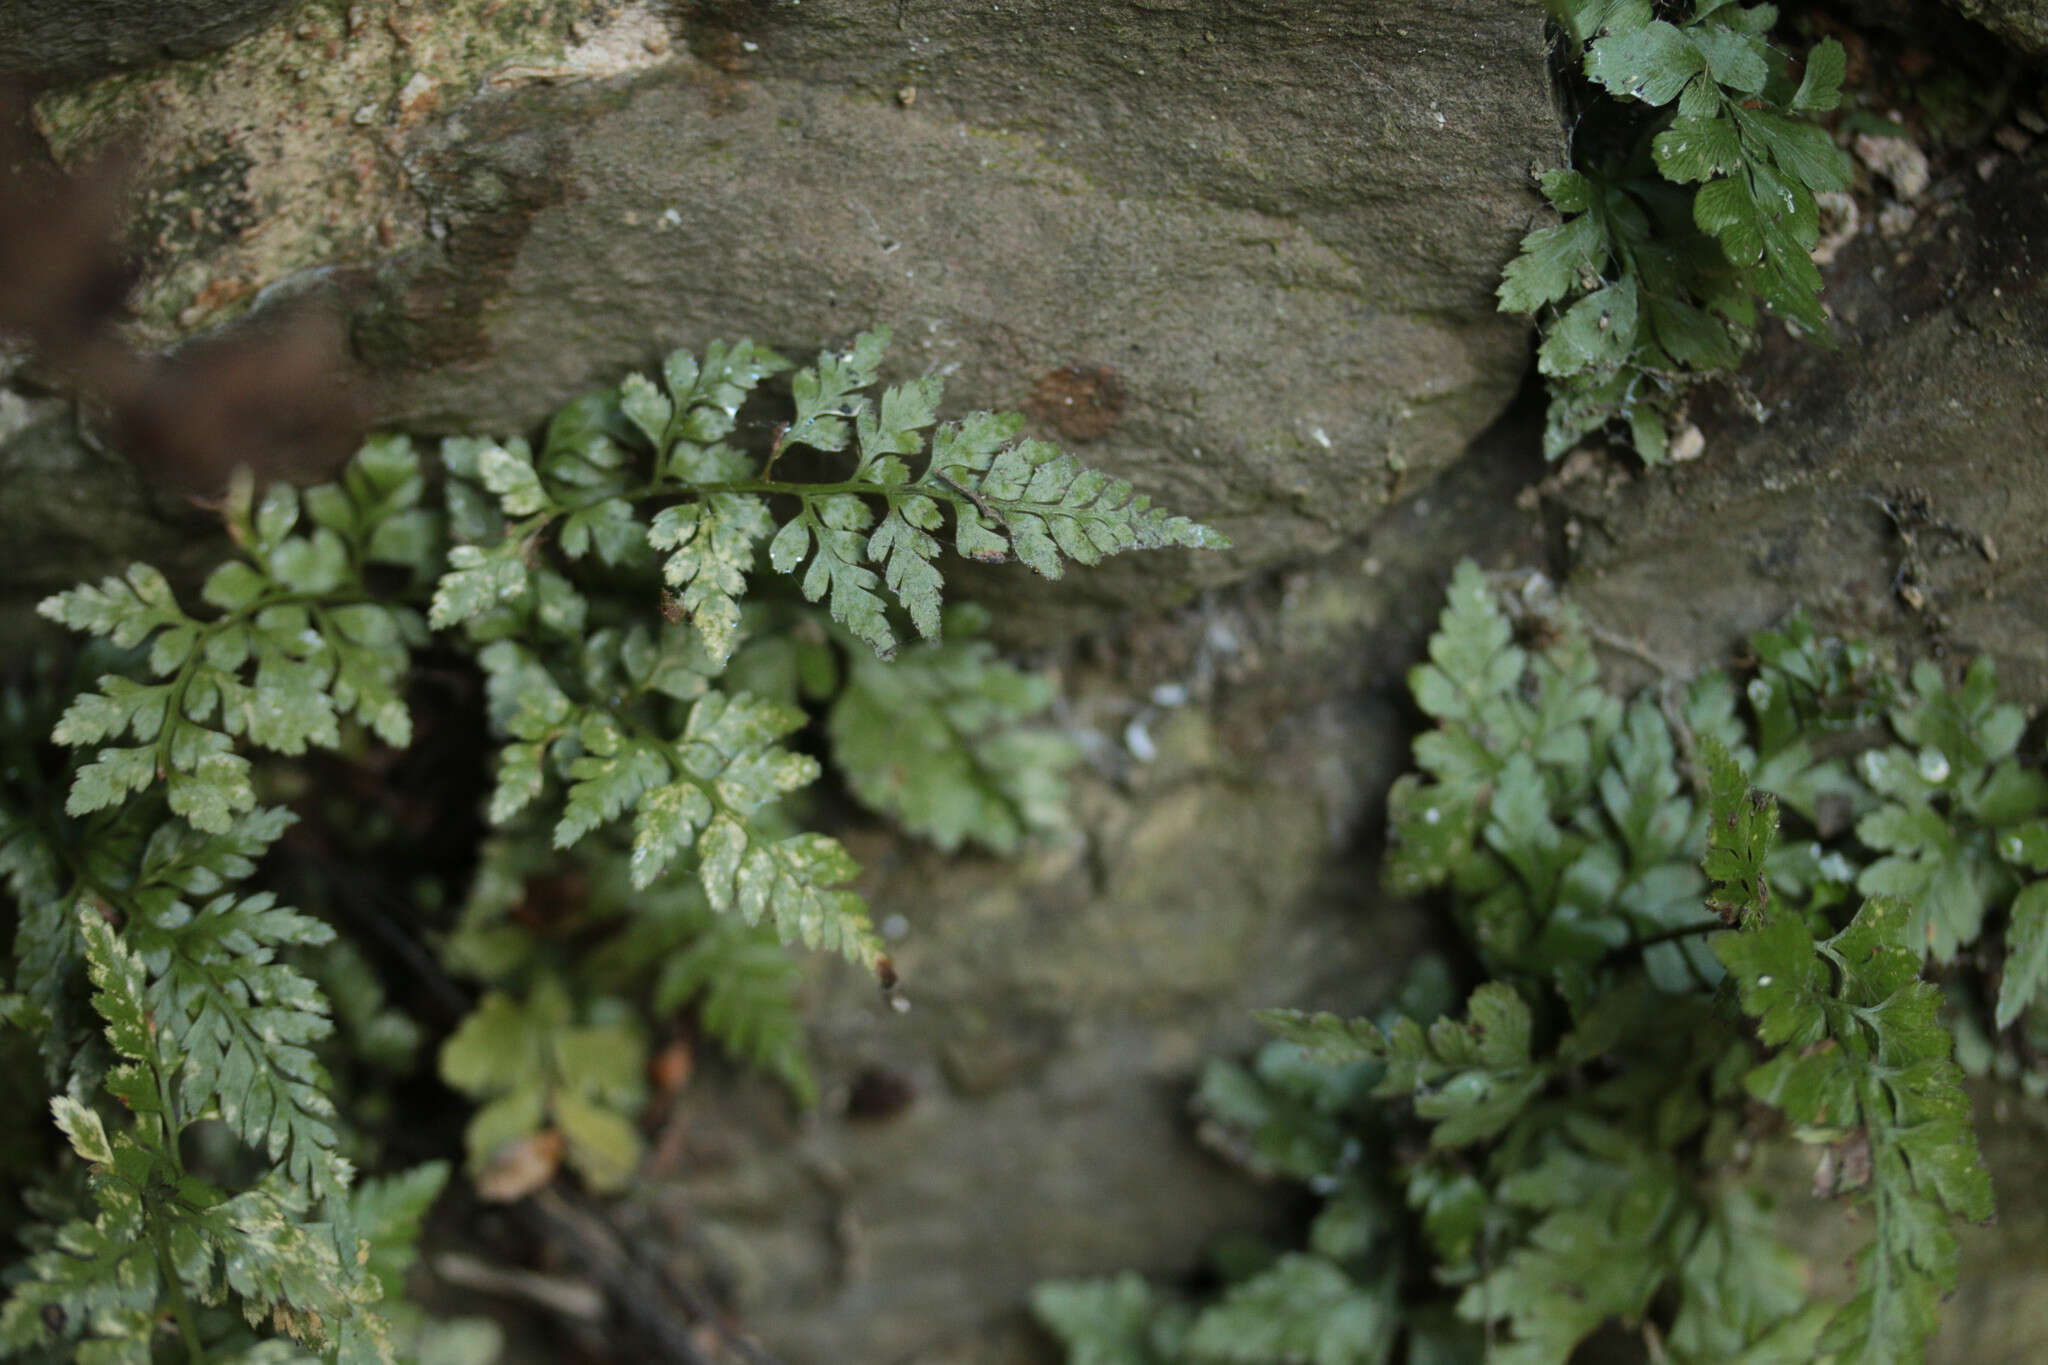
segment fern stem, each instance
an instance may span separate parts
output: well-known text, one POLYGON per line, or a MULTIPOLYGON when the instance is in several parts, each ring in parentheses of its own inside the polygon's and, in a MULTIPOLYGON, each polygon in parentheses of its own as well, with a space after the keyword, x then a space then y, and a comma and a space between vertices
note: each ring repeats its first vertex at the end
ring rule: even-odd
POLYGON ((1633 941, 1615 951, 1620 952, 1636 952, 1655 946, 1729 928, 1728 924, 1717 918, 1665 930, 1633 941))
POLYGON ((199 1333, 195 1314, 177 1273, 169 1242, 167 1225, 162 1218, 149 1218, 150 1230, 160 1277, 167 1290, 173 1313, 179 1327, 191 1365, 205 1365, 208 1357, 199 1333))

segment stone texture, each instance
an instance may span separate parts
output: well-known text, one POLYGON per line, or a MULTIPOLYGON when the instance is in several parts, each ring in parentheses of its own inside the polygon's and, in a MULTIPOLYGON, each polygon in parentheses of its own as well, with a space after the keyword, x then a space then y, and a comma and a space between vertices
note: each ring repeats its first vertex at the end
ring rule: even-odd
POLYGON ((44 596, 121 569, 135 557, 149 559, 179 581, 216 559, 214 521, 150 488, 125 460, 82 439, 74 415, 59 404, 22 405, 35 418, 16 431, 6 432, 8 403, 0 406, 0 594, 0 662, 35 640, 59 633, 32 615, 35 603, 44 596))
POLYGON ((1930 201, 1912 235, 1896 243, 1869 234, 1842 255, 1827 296, 1839 322, 1841 349, 1831 352, 1780 341, 1744 375, 1769 418, 1762 426, 1733 411, 1710 422, 1706 457, 1602 493, 1584 485, 1565 502, 1584 539, 1572 583, 1576 598, 1617 635, 1684 670, 1715 660, 1740 636, 1804 602, 1832 627, 1963 657, 1991 653, 2010 692, 2027 699, 2048 696, 2048 468, 2042 457, 2048 422, 2048 219, 2048 158, 2037 152, 2028 160, 2010 160, 1930 201))
POLYGON ((296 9, 299 0, 8 0, 0 6, 0 78, 11 77, 42 83, 85 80, 122 69, 193 56, 223 48, 296 9))
MULTIPOLYGON (((1142 566, 1089 587, 1122 600, 1165 593, 1333 544, 1387 503, 1406 468, 1422 476, 1448 462, 1506 403, 1525 361, 1523 328, 1493 312, 1491 287, 1529 217, 1526 168, 1555 153, 1558 131, 1544 91, 1540 24, 1512 5, 1454 17, 1433 6, 979 6, 843 4, 727 8, 740 24, 709 54, 615 92, 546 92, 454 144, 455 174, 424 177, 428 196, 496 169, 519 209, 545 194, 500 281, 469 315, 429 312, 424 345, 462 346, 476 359, 404 383, 395 410, 417 423, 531 419, 559 396, 648 358, 658 346, 740 331, 804 352, 876 320, 896 327, 899 371, 941 370, 965 404, 1024 408, 1046 376, 1064 368, 1113 371, 1125 396, 1120 417, 1087 453, 1227 530, 1241 546, 1234 558, 1142 566)), ((453 223, 451 241, 508 213, 495 201, 453 223)), ((397 305, 408 323, 420 315, 416 293, 397 305)))
POLYGON ((1539 10, 1507 1, 1454 11, 1415 0, 1344 6, 1286 0, 1258 3, 697 4, 682 11, 620 2, 422 5, 385 0, 278 29, 204 64, 46 99, 39 114, 61 154, 76 160, 126 132, 140 135, 152 269, 140 297, 144 333, 161 340, 225 316, 283 277, 323 270, 358 302, 358 343, 389 384, 385 417, 413 428, 514 430, 670 346, 747 333, 802 357, 877 322, 897 331, 896 373, 944 372, 954 407, 1036 407, 1044 429, 1237 539, 1234 556, 1133 559, 1052 599, 1070 630, 1076 600, 1141 606, 1334 545, 1459 452, 1508 402, 1526 365, 1526 326, 1493 310, 1497 273, 1538 210, 1528 172, 1562 156, 1539 10), (1110 419, 1065 420, 1060 373, 1100 377, 1121 395, 1110 419))

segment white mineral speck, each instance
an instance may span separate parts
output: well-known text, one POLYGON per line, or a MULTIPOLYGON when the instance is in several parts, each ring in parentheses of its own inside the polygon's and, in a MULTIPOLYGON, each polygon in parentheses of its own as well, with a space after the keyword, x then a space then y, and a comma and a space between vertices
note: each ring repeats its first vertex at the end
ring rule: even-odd
POLYGON ((1142 718, 1134 719, 1126 726, 1123 737, 1125 747, 1139 763, 1147 763, 1157 756, 1157 748, 1142 718))

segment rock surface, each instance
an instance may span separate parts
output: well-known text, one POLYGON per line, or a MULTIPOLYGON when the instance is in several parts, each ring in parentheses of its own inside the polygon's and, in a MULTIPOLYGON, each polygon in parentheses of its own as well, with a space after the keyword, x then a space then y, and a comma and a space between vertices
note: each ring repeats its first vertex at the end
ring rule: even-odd
POLYGON ((49 0, 11 0, 0 8, 0 77, 22 78, 39 84, 85 80, 119 70, 218 50, 258 30, 297 7, 299 0, 49 0))
POLYGON ((2026 698, 2048 697, 2048 366, 2048 158, 2037 152, 1934 195, 1910 236, 1892 242, 1870 233, 1845 254, 1830 279, 1829 299, 1841 331, 1837 352, 1779 343, 1744 375, 1769 419, 1760 425, 1733 410, 1710 422, 1706 457, 1602 493, 1594 480, 1566 494, 1566 513, 1584 537, 1571 587, 1595 618, 1683 672, 1716 658, 1738 637, 1804 602, 1835 630, 1886 636, 1957 657, 1991 653, 2011 694, 2026 698))
MULTIPOLYGON (((133 558, 145 558, 172 573, 199 571, 213 561, 214 521, 150 488, 126 461, 81 439, 69 413, 46 413, 0 440, 0 612, 0 637, 8 642, 0 653, 9 656, 32 639, 59 634, 32 614, 35 603, 47 595, 120 570, 133 558)), ((8 424, 0 410, 0 429, 8 424)))
POLYGON ((1415 0, 1342 7, 1308 3, 892 4, 845 0, 689 7, 678 25, 667 7, 594 1, 431 7, 390 0, 305 16, 209 61, 46 99, 38 112, 61 156, 74 161, 123 136, 139 137, 149 274, 140 297, 146 332, 162 341, 228 314, 279 280, 325 271, 357 311, 357 341, 388 386, 384 417, 416 429, 521 430, 576 393, 680 345, 746 333, 802 357, 878 322, 896 329, 895 372, 946 374, 952 408, 1024 407, 1043 430, 1235 538, 1234 556, 1133 562, 1074 591, 1131 607, 1184 598, 1192 587, 1330 548, 1451 459, 1503 409, 1526 367, 1527 327, 1494 311, 1493 285, 1537 209, 1529 172, 1562 156, 1539 11, 1507 3, 1454 12, 1415 0))

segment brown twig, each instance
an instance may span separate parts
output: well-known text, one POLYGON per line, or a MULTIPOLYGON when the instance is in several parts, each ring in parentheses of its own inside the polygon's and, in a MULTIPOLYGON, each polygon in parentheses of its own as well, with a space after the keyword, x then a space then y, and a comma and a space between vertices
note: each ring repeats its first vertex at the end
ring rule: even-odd
POLYGON ((560 1187, 548 1187, 520 1206, 541 1224, 549 1241, 566 1246, 604 1290, 625 1319, 673 1358, 688 1365, 711 1365, 683 1320, 710 1326, 722 1343, 750 1365, 783 1365, 730 1322, 699 1292, 619 1232, 608 1213, 560 1187), (679 1308, 682 1312, 664 1311, 664 1305, 679 1308))

